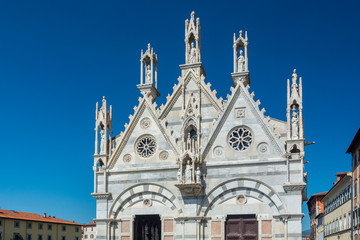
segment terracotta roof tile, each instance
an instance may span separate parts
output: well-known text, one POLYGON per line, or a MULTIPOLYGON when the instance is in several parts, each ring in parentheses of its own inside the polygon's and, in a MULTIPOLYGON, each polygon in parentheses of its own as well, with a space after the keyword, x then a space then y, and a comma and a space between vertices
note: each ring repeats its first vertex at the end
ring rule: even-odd
POLYGON ((21 212, 13 210, 8 210, 0 209, 0 218, 16 219, 42 222, 53 223, 66 224, 73 225, 77 225, 81 226, 82 224, 77 223, 73 221, 69 221, 49 216, 44 216, 37 214, 33 213, 21 212))
POLYGON ((327 191, 325 192, 318 193, 311 195, 314 196, 323 196, 327 194, 328 192, 327 191))
POLYGON ((341 175, 346 175, 346 174, 351 172, 352 171, 349 171, 345 172, 340 172, 334 175, 338 176, 341 175))
POLYGON ((91 222, 93 223, 84 224, 83 226, 96 226, 96 222, 91 222))

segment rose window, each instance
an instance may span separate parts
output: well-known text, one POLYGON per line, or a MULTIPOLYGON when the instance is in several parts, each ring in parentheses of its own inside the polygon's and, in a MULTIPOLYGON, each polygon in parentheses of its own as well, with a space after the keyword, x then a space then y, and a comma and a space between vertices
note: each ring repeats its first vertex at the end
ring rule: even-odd
POLYGON ((150 136, 143 136, 137 141, 135 146, 137 154, 142 157, 145 158, 151 157, 155 152, 156 150, 157 145, 155 140, 154 137, 150 136))
POLYGON ((243 151, 250 147, 251 144, 253 140, 252 134, 249 129, 248 129, 244 127, 238 127, 230 132, 228 140, 230 146, 236 151, 243 151))

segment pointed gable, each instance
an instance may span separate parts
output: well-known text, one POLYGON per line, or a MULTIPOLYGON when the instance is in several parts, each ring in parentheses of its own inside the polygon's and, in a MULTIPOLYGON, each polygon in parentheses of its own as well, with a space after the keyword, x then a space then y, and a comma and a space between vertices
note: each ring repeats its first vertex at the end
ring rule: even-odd
POLYGON ((215 125, 214 129, 210 134, 209 140, 203 152, 204 158, 220 157, 216 155, 221 155, 229 160, 234 159, 241 159, 258 158, 258 155, 264 154, 276 156, 281 156, 286 152, 283 145, 273 131, 269 123, 270 118, 265 118, 264 115, 265 109, 259 110, 260 101, 254 101, 253 96, 243 84, 239 83, 235 88, 231 88, 232 94, 228 97, 228 101, 224 111, 215 125), (244 136, 237 137, 238 133, 235 132, 235 138, 231 139, 231 135, 238 127, 248 130, 252 140, 250 140, 244 136), (239 151, 239 146, 237 149, 233 149, 232 145, 241 144, 250 145, 245 147, 243 151, 239 151), (217 152, 215 151, 218 149, 222 149, 217 152))
POLYGON ((163 123, 162 124, 158 118, 158 114, 156 111, 156 106, 153 106, 147 97, 143 97, 139 104, 133 117, 130 114, 130 123, 125 125, 125 132, 120 134, 120 138, 116 141, 116 145, 114 153, 111 158, 109 165, 112 169, 115 165, 132 164, 140 164, 146 162, 152 162, 175 159, 178 151, 171 132, 167 130, 163 123), (154 148, 145 153, 149 156, 145 159, 140 151, 142 151, 141 146, 137 141, 147 137, 147 141, 154 140, 154 148), (164 155, 166 155, 166 159, 164 159, 164 155))
POLYGON ((213 123, 217 121, 220 114, 223 110, 223 102, 222 98, 218 99, 216 96, 216 90, 211 90, 211 83, 205 84, 203 75, 199 76, 196 72, 191 69, 185 72, 183 78, 179 77, 179 83, 174 85, 174 92, 167 97, 166 105, 161 107, 160 119, 164 120, 167 128, 174 132, 175 140, 180 142, 184 125, 187 121, 186 116, 189 107, 196 104, 198 107, 197 112, 199 116, 201 116, 199 124, 201 133, 201 144, 204 148, 209 137, 210 131, 213 127, 213 123))

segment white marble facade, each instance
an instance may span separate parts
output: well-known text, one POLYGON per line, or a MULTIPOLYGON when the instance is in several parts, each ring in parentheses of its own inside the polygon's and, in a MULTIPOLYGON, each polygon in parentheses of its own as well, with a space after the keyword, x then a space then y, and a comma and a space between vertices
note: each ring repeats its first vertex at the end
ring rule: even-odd
POLYGON ((157 56, 149 44, 146 51, 141 53, 140 92, 139 103, 129 117, 130 121, 125 126, 125 131, 112 137, 112 111, 104 98, 100 109, 96 105, 96 133, 94 163, 94 190, 93 195, 96 200, 97 239, 117 239, 121 240, 144 239, 162 239, 166 240, 185 239, 199 240, 204 239, 217 240, 226 239, 228 219, 235 215, 244 216, 255 216, 256 237, 243 239, 301 239, 302 225, 302 203, 306 198, 306 182, 304 170, 304 139, 302 109, 302 80, 297 78, 296 70, 292 76, 292 84, 288 83, 286 122, 265 115, 265 109, 260 109, 260 101, 254 98, 254 93, 250 91, 250 79, 248 63, 248 36, 241 31, 238 37, 234 36, 234 71, 231 75, 233 84, 226 98, 218 98, 210 83, 205 82, 206 75, 201 60, 201 52, 200 21, 193 12, 190 19, 185 21, 185 64, 180 66, 181 74, 168 97, 165 105, 157 106, 156 99, 159 95, 157 88, 157 56), (159 216, 161 227, 154 229, 136 222, 140 219, 145 220, 147 216, 159 216), (145 232, 150 232, 145 238, 139 236, 145 232))

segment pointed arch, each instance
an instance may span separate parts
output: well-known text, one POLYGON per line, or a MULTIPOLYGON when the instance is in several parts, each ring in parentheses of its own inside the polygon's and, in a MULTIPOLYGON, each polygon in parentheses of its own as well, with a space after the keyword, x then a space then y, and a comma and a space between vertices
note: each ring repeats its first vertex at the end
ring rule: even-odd
POLYGON ((193 117, 189 117, 185 122, 183 125, 182 130, 182 131, 186 131, 188 128, 192 126, 197 129, 198 128, 196 119, 193 117))
POLYGON ((277 192, 271 187, 263 182, 262 181, 248 178, 235 178, 222 183, 213 188, 204 198, 200 205, 198 209, 197 214, 199 216, 205 217, 208 213, 214 206, 218 205, 222 202, 224 198, 228 198, 232 195, 237 194, 241 194, 245 193, 249 196, 253 197, 263 202, 268 205, 276 214, 281 214, 286 212, 286 206, 277 192))

